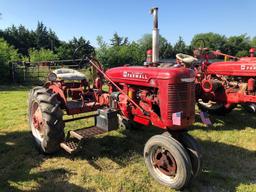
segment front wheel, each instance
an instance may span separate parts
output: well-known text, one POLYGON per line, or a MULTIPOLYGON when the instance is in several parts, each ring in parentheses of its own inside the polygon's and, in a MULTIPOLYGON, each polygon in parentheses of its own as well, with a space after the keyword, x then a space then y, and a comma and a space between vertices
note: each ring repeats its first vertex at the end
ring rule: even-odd
POLYGON ((155 135, 148 140, 144 148, 144 157, 146 165, 150 173, 155 180, 162 184, 166 185, 171 188, 178 190, 183 188, 189 183, 191 176, 191 162, 188 154, 185 149, 178 141, 171 137, 167 137, 163 135, 155 135))
MULTIPOLYGON (((192 168, 192 177, 194 178, 198 176, 201 172, 202 166, 202 153, 200 145, 195 138, 194 138, 186 132, 179 132, 181 133, 174 134, 173 137, 179 141, 187 151, 191 160, 192 168)), ((171 137, 171 134, 168 132, 164 132, 163 135, 169 137, 171 137)))

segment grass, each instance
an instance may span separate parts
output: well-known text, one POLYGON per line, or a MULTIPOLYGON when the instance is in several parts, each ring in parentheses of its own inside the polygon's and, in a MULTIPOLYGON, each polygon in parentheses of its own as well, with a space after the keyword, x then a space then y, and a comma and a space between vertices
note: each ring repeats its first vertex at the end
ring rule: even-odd
MULTIPOLYGON (((159 131, 148 128, 143 128, 133 131, 114 131, 106 134, 95 139, 90 139, 85 145, 83 151, 75 156, 68 155, 64 152, 60 152, 52 156, 45 156, 38 153, 34 146, 27 124, 27 95, 29 88, 20 86, 0 86, 0 93, 0 191, 111 191, 115 192, 146 191, 173 191, 159 184, 153 180, 146 169, 142 155, 144 145, 147 139, 159 131)), ((256 114, 249 114, 238 108, 225 117, 211 117, 214 124, 212 127, 207 127, 200 122, 197 115, 197 121, 191 128, 190 134, 197 138, 202 147, 204 164, 202 173, 186 191, 196 192, 200 191, 213 192, 229 191, 246 192, 252 192, 256 190, 256 114)), ((67 124, 67 129, 80 128, 86 124, 85 119, 81 121, 67 124)))

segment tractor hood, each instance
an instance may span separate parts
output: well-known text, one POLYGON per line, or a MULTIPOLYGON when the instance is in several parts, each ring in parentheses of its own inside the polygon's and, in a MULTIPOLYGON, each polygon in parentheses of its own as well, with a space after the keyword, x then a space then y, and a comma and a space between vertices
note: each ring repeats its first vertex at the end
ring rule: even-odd
POLYGON ((227 62, 215 62, 211 64, 207 67, 207 72, 210 74, 215 74, 233 76, 256 76, 256 61, 251 60, 247 59, 249 60, 244 59, 246 60, 231 61, 227 62))
POLYGON ((139 85, 148 86, 152 85, 153 79, 156 80, 168 80, 173 83, 192 82, 194 81, 194 74, 193 70, 182 67, 172 67, 166 68, 154 67, 132 66, 123 66, 125 67, 120 67, 112 68, 106 71, 106 73, 114 82, 131 84, 135 85, 139 85))

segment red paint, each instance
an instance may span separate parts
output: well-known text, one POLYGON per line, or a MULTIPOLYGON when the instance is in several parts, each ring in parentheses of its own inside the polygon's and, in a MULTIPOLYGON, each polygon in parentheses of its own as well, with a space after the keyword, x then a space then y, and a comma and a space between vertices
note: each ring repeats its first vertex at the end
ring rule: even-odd
MULTIPOLYGON (((218 51, 214 51, 216 52, 211 52, 217 55, 221 55, 226 56, 230 58, 236 59, 236 60, 225 62, 219 62, 209 63, 207 55, 199 56, 199 58, 204 58, 201 64, 195 68, 196 74, 196 82, 202 87, 196 90, 197 99, 202 99, 207 102, 207 101, 211 100, 228 106, 232 104, 237 104, 241 103, 250 102, 256 103, 256 92, 255 88, 256 68, 256 57, 246 57, 238 58, 221 53, 218 51)), ((255 50, 251 48, 250 53, 254 55, 255 50)))
POLYGON ((119 106, 123 114, 128 118, 134 116, 134 120, 138 121, 143 124, 147 124, 148 119, 150 119, 151 123, 155 126, 166 129, 181 129, 193 123, 194 119, 194 88, 193 83, 188 83, 182 82, 182 79, 194 79, 194 74, 192 70, 181 67, 175 68, 167 68, 130 66, 132 67, 119 67, 110 69, 106 71, 106 74, 116 83, 126 92, 128 90, 124 87, 128 85, 135 90, 138 100, 134 102, 138 103, 149 114, 143 114, 141 111, 137 110, 135 106, 129 104, 129 103, 122 94, 119 97, 119 106), (178 112, 183 111, 181 126, 174 126, 172 122, 172 113, 178 112), (158 115, 156 109, 152 110, 153 106, 160 110, 158 115), (147 119, 144 121, 140 119, 147 119))

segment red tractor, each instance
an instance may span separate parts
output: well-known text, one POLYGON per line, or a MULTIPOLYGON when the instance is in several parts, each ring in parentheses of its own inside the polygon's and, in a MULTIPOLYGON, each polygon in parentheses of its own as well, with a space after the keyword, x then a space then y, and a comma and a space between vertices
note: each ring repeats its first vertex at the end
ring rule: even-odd
MULTIPOLYGON (((201 48, 203 47, 194 50, 194 57, 186 55, 183 55, 183 58, 177 58, 181 63, 183 59, 189 59, 194 61, 189 66, 194 69, 196 74, 196 100, 198 103, 199 108, 212 114, 216 114, 223 115, 231 111, 235 108, 237 104, 241 104, 247 111, 252 112, 256 112, 256 91, 255 87, 256 69, 256 64, 255 49, 253 48, 250 49, 250 57, 243 57, 239 58, 225 54, 224 54, 219 51, 211 51, 207 48, 201 48), (211 63, 209 60, 219 55, 224 56, 227 58, 231 59, 230 61, 216 62, 211 63)), ((204 44, 205 44, 203 40, 199 40, 204 44)))
POLYGON ((70 153, 74 152, 83 140, 108 131, 116 129, 121 125, 129 126, 134 123, 136 123, 146 126, 153 126, 163 130, 163 134, 153 136, 147 142, 144 149, 144 156, 146 165, 151 175, 159 182, 175 189, 180 189, 187 185, 201 170, 201 154, 199 145, 195 139, 187 133, 187 127, 191 125, 194 121, 195 115, 195 95, 194 82, 195 76, 193 70, 185 68, 178 64, 160 64, 158 57, 159 50, 158 46, 157 8, 153 8, 152 13, 154 17, 153 42, 153 59, 151 64, 146 66, 126 66, 109 69, 105 73, 100 63, 95 59, 89 57, 86 59, 97 71, 97 76, 91 86, 83 74, 71 69, 58 69, 49 74, 47 82, 41 87, 35 87, 30 91, 29 102, 29 124, 35 141, 37 146, 42 152, 47 154, 56 152, 62 148, 70 153), (90 117, 95 117, 95 125, 87 128, 73 131, 69 131, 66 138, 64 132, 65 122, 90 117), (72 119, 64 120, 63 114, 70 116, 87 112, 95 112, 85 116, 72 119), (103 77, 108 83, 108 91, 103 91, 103 77))

